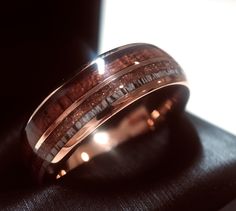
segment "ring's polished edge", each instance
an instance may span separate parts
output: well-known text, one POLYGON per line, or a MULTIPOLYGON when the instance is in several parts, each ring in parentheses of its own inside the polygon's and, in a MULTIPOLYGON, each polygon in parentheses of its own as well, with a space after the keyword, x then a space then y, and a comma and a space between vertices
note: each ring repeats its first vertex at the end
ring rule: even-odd
POLYGON ((189 93, 186 77, 183 71, 173 58, 160 49, 152 45, 143 43, 138 43, 119 47, 101 55, 87 65, 69 81, 62 85, 54 91, 42 102, 29 119, 25 129, 25 138, 31 152, 31 163, 33 172, 40 181, 48 177, 57 178, 61 177, 68 171, 98 155, 133 137, 148 131, 166 118, 169 113, 183 109, 187 101, 189 93), (110 128, 102 138, 104 142, 109 137, 109 144, 98 144, 94 142, 99 133, 99 128, 110 128), (117 117, 122 115, 123 111, 129 112, 128 117, 117 117), (134 122, 130 119, 136 119, 141 112, 141 119, 134 122), (131 105, 137 110, 129 111, 131 105), (138 130, 134 129, 139 126, 138 130), (122 125, 126 125, 125 129, 122 125), (130 131, 126 131, 128 127, 130 131), (162 99, 158 101, 154 100, 162 99))

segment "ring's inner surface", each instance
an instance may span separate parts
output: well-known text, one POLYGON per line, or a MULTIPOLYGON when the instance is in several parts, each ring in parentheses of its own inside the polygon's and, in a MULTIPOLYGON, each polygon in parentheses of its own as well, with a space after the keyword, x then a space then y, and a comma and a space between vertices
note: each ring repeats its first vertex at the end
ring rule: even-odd
POLYGON ((67 172, 88 161, 100 154, 109 151, 118 145, 140 135, 157 128, 159 124, 165 120, 171 115, 176 113, 184 107, 188 98, 189 93, 188 89, 185 85, 180 83, 164 87, 143 97, 121 110, 99 127, 92 133, 74 147, 70 151, 58 164, 55 164, 55 171, 60 173, 56 174, 57 179, 59 178, 67 172), (60 164, 63 163, 63 166, 60 164))

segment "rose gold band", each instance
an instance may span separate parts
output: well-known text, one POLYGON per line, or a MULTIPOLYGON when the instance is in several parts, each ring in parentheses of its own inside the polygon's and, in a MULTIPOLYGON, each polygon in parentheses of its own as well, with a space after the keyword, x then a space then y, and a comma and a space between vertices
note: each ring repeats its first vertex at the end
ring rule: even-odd
POLYGON ((68 171, 102 153, 107 151, 124 142, 155 128, 159 123, 166 119, 169 114, 178 112, 183 109, 187 101, 189 93, 185 76, 181 68, 170 56, 160 49, 152 45, 139 43, 127 45, 108 52, 100 56, 95 60, 87 65, 73 78, 50 94, 36 110, 30 118, 25 129, 25 136, 31 152, 31 163, 33 171, 39 181, 49 178, 60 178, 68 171))

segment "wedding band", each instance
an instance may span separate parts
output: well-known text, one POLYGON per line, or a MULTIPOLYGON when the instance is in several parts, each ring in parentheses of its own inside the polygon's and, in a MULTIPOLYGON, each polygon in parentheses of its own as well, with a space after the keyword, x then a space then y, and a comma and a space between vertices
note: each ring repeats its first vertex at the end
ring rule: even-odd
POLYGON ((69 171, 90 160, 102 153, 115 149, 116 146, 122 143, 156 128, 163 122, 174 114, 179 113, 184 109, 189 96, 189 90, 184 72, 174 59, 161 49, 153 45, 141 43, 136 43, 123 46, 112 50, 99 56, 94 60, 85 66, 70 80, 55 90, 42 102, 29 119, 24 130, 24 135, 27 147, 27 159, 34 175, 39 182, 58 179, 63 176, 69 171))

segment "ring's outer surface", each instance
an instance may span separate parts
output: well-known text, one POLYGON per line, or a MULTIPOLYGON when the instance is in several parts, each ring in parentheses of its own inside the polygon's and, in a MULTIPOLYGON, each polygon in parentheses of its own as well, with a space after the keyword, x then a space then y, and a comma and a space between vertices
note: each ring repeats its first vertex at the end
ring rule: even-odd
POLYGON ((30 118, 25 128, 24 132, 26 143, 28 147, 27 159, 29 160, 34 176, 39 181, 59 178, 72 169, 102 153, 108 151, 121 143, 155 128, 172 113, 180 113, 184 108, 189 96, 189 92, 185 75, 181 67, 177 64, 175 60, 162 50, 150 44, 137 43, 120 47, 112 50, 99 56, 93 61, 87 65, 70 80, 58 88, 47 97, 34 112, 30 118))

